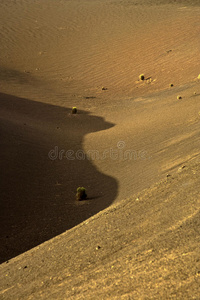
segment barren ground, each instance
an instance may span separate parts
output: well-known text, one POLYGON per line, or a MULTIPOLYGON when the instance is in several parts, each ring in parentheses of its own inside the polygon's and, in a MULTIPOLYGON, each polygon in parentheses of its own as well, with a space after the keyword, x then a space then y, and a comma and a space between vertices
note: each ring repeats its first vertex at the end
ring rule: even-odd
POLYGON ((200 183, 199 179, 200 139, 199 121, 200 117, 200 80, 198 80, 200 55, 200 7, 198 1, 155 1, 118 0, 90 1, 15 0, 9 1, 1 0, 0 5, 0 71, 1 91, 0 95, 1 151, 1 200, 0 205, 1 231, 0 242, 2 299, 170 299, 199 299, 199 227, 200 183), (77 186, 85 186, 89 200, 81 202, 74 201, 77 186), (75 115, 70 114, 74 105, 79 112, 75 115), (143 73, 145 81, 139 81, 138 76, 143 73))

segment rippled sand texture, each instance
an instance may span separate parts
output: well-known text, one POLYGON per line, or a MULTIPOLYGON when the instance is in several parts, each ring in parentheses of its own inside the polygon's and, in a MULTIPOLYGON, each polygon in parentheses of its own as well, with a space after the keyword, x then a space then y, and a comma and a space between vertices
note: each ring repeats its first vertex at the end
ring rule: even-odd
POLYGON ((168 299, 176 297, 180 299, 197 299, 199 287, 199 198, 200 184, 199 180, 200 130, 200 83, 199 76, 200 46, 200 10, 199 1, 149 0, 87 0, 0 0, 0 89, 1 171, 0 216, 1 222, 0 251, 1 267, 2 299, 113 299, 168 299), (79 185, 87 189, 88 199, 81 202, 75 201, 76 189, 79 185), (71 114, 71 110, 75 105, 79 111, 76 115, 71 114), (145 80, 139 80, 139 74, 144 74, 145 80))
POLYGON ((94 1, 76 0, 0 0, 0 75, 1 171, 1 231, 0 244, 1 262, 8 260, 64 232, 115 203, 131 197, 159 181, 172 176, 173 172, 199 157, 200 82, 197 78, 199 74, 200 48, 200 7, 198 1, 181 1, 181 5, 171 0, 144 1, 128 0, 123 1, 113 0, 94 1), (83 185, 87 190, 88 200, 81 203, 75 201, 76 188, 83 185), (72 115, 70 109, 76 105, 79 114, 72 115), (73 154, 73 160, 65 156, 68 150, 73 154), (51 157, 54 149, 58 149, 57 157, 51 157), (145 80, 139 81, 139 74, 144 74, 145 80))
POLYGON ((150 1, 138 6, 136 1, 25 1, 1 1, 1 44, 0 48, 2 76, 6 81, 5 86, 10 88, 20 96, 26 93, 29 87, 32 93, 29 97, 33 98, 42 97, 42 100, 64 105, 69 97, 76 97, 91 93, 95 95, 101 94, 100 90, 102 86, 109 87, 109 97, 123 97, 139 95, 157 90, 167 88, 172 81, 175 85, 183 84, 194 79, 198 75, 199 49, 200 45, 199 36, 200 28, 199 21, 199 7, 183 5, 163 5, 152 6, 150 1), (140 73, 145 73, 147 77, 151 77, 153 82, 150 86, 141 89, 136 82, 140 73))

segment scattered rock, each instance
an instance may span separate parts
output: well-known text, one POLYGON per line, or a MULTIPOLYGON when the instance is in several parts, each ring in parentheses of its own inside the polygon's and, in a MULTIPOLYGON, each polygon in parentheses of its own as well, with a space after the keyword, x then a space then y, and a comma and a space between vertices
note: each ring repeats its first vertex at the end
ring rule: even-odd
POLYGON ((97 97, 93 96, 87 96, 83 98, 87 99, 95 99, 97 97))
POLYGON ((77 113, 77 109, 78 108, 74 107, 72 109, 72 114, 76 114, 77 113))
POLYGON ((183 165, 180 167, 179 167, 178 171, 181 171, 187 166, 183 165))
POLYGON ((197 78, 199 81, 200 79, 200 73, 197 78))
POLYGON ((106 87, 102 87, 102 90, 107 90, 107 88, 106 87))
POLYGON ((145 77, 144 74, 140 74, 139 76, 139 80, 142 81, 144 81, 145 77))
POLYGON ((172 82, 170 85, 170 87, 173 87, 174 86, 172 82))
POLYGON ((96 248, 96 250, 102 249, 100 248, 102 247, 98 245, 96 248))
POLYGON ((178 95, 177 97, 177 101, 178 100, 182 99, 182 96, 178 95))

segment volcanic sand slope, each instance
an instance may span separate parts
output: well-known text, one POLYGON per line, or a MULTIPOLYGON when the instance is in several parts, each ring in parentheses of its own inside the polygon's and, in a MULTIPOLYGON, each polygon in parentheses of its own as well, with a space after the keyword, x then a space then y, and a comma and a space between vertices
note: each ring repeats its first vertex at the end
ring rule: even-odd
POLYGON ((200 156, 178 170, 169 177, 148 189, 105 210, 65 233, 1 265, 1 278, 2 288, 1 293, 2 299, 92 299, 96 298, 107 299, 172 299, 198 299, 199 295, 200 275, 200 260, 199 256, 200 236, 200 184, 199 180, 200 164, 200 156))
MULTIPOLYGON (((22 0, 18 1, 1 1, 1 66, 2 77, 5 81, 2 88, 13 90, 18 95, 50 102, 66 105, 69 100, 87 106, 87 101, 80 101, 85 96, 96 96, 103 97, 101 87, 107 87, 106 97, 107 101, 135 96, 161 89, 166 89, 172 81, 175 85, 187 83, 195 78, 199 72, 198 64, 199 60, 199 33, 200 29, 199 20, 199 6, 190 6, 196 1, 185 1, 180 5, 150 5, 156 1, 143 1, 141 6, 135 1, 61 1, 57 2, 44 0, 28 1, 22 0), (137 77, 142 73, 151 77, 153 82, 145 87, 137 84, 137 77)), ((160 1, 167 3, 171 1, 160 1)))
POLYGON ((109 274, 104 286, 107 296, 129 293, 132 285, 132 298, 163 295, 173 297, 173 293, 180 295, 197 295, 196 250, 199 246, 198 233, 199 174, 198 162, 200 141, 199 118, 200 84, 198 79, 200 55, 200 9, 198 1, 183 1, 179 5, 170 0, 150 1, 63 1, 42 0, 30 1, 1 1, 0 3, 0 29, 1 137, 1 261, 5 261, 67 230, 115 202, 119 202, 117 213, 100 214, 90 227, 79 226, 2 266, 3 285, 2 294, 5 299, 24 298, 28 295, 34 299, 39 296, 40 285, 43 297, 57 299, 57 294, 66 292, 66 299, 84 295, 84 278, 91 277, 90 286, 85 286, 87 296, 93 295, 101 297, 100 281, 109 274), (117 264, 118 272, 112 272, 115 256, 110 244, 122 245, 130 242, 126 233, 135 232, 139 242, 130 251, 135 253, 130 273, 126 268, 126 249, 121 246, 122 251, 115 250, 122 262, 117 264), (133 195, 174 173, 183 165, 189 166, 187 172, 179 175, 177 181, 167 177, 170 182, 165 182, 153 189, 150 203, 151 188, 146 194, 150 195, 141 202, 135 202, 133 195), (75 203, 75 191, 80 184, 87 188, 89 200, 80 204, 75 203), (59 159, 62 150, 76 153, 80 150, 83 155, 88 154, 91 159, 59 159), (98 266, 100 271, 94 277, 94 268, 86 274, 85 267, 89 268, 89 261, 91 257, 91 269, 98 258, 97 253, 106 257, 98 266), (108 244, 108 249, 103 252, 95 250, 101 239, 108 244), (66 280, 67 272, 64 265, 68 265, 72 280, 68 291, 66 280), (147 272, 148 253, 152 253, 154 264, 150 263, 150 273, 147 272), (122 281, 123 270, 132 276, 137 267, 139 271, 134 279, 125 276, 122 281), (173 195, 172 206, 165 207, 169 200, 162 191, 173 195), (79 114, 71 116, 72 106, 77 106, 79 114), (184 231, 176 231, 180 222, 184 222, 184 231), (145 73, 145 81, 138 81, 138 75, 145 73), (129 199, 124 207, 119 203, 125 198, 129 199), (140 265, 143 253, 146 258, 144 265, 140 265), (55 155, 54 149, 58 149, 58 158, 50 156, 55 155), (121 288, 113 287, 114 282, 121 284, 121 288), (156 251, 144 252, 152 249, 155 241, 156 251), (178 196, 182 193, 187 194, 187 199, 178 196), (52 243, 55 251, 47 251, 52 243), (168 268, 165 275, 165 256, 168 268), (19 289, 21 283, 24 287, 24 293, 19 289), (118 222, 123 225, 115 231, 118 222), (143 232, 144 221, 148 230, 143 232), (60 273, 61 292, 58 284, 60 273), (98 290, 92 291, 93 286, 98 286, 98 290), (173 249, 173 240, 178 242, 173 249), (184 264, 187 273, 182 272, 184 264), (169 262, 175 265, 170 269, 169 262), (192 169, 194 160, 197 165, 192 169), (177 100, 179 94, 183 99, 177 100))
POLYGON ((117 182, 112 178, 101 173, 91 164, 90 160, 84 158, 84 152, 82 146, 84 135, 92 131, 104 130, 114 125, 104 121, 101 117, 91 116, 82 111, 77 115, 72 115, 71 110, 64 108, 1 94, 0 96, 1 104, 1 205, 0 213, 1 221, 0 256, 2 262, 31 248, 76 225, 106 207, 113 202, 117 194, 117 182), (88 191, 92 187, 87 202, 76 203, 74 200, 77 187, 83 185, 88 191), (68 159, 64 156, 67 150, 71 152, 68 159), (61 153, 60 149, 67 149, 61 153))

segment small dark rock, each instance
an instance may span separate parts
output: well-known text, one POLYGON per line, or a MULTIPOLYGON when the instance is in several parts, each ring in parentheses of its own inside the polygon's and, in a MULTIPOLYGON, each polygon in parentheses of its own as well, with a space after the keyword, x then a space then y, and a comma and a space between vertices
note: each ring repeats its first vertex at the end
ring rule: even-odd
POLYGON ((145 77, 144 74, 140 74, 139 76, 139 80, 144 81, 145 77))
POLYGON ((95 99, 97 97, 91 96, 86 96, 85 99, 95 99))
POLYGON ((74 107, 72 109, 72 114, 76 114, 77 113, 77 109, 78 108, 74 107))

